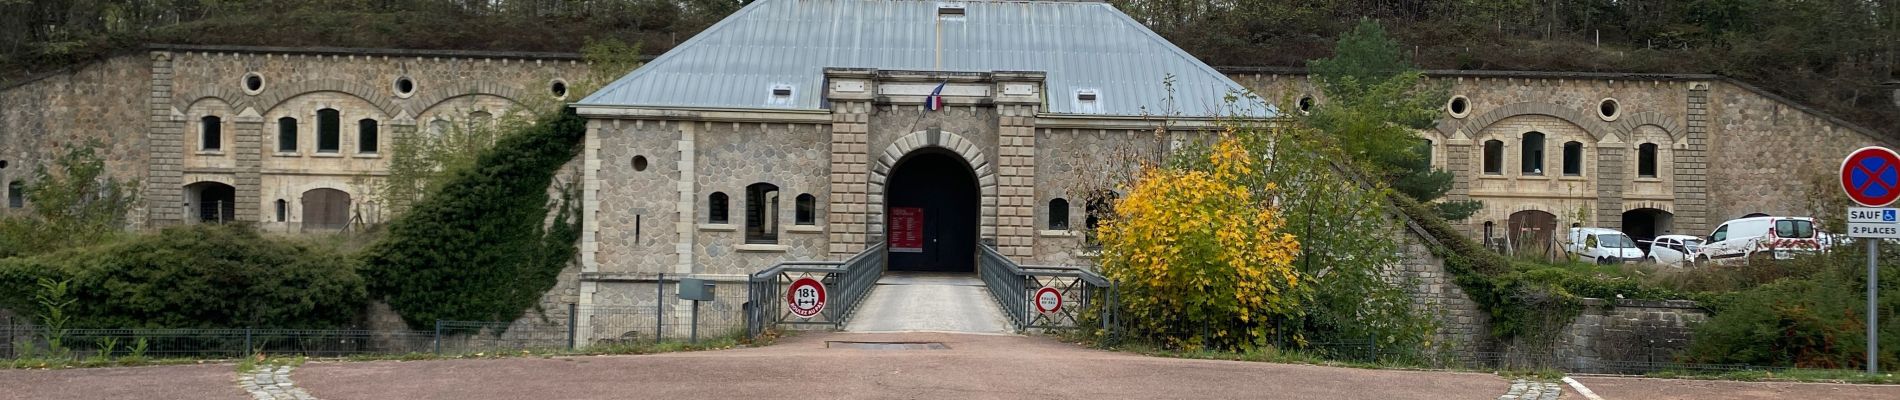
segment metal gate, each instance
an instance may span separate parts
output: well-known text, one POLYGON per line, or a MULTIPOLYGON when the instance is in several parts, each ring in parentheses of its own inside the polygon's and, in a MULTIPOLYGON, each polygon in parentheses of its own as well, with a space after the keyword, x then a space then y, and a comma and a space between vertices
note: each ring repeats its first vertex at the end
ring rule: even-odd
POLYGON ((989 245, 982 245, 979 257, 979 273, 993 297, 1018 330, 1043 329, 1069 329, 1083 326, 1087 322, 1097 322, 1112 335, 1112 328, 1116 327, 1115 292, 1113 283, 1096 273, 1079 267, 1061 266, 1021 266, 1003 256, 989 245), (1034 307, 1036 293, 1044 287, 1054 289, 1062 299, 1063 307, 1053 312, 1043 312, 1034 307), (1084 321, 1087 317, 1089 312, 1100 321, 1084 321))
POLYGON ((787 261, 750 275, 748 282, 747 329, 749 337, 755 337, 779 325, 827 326, 834 329, 842 328, 882 273, 887 253, 886 244, 877 244, 844 261, 787 261), (786 290, 794 281, 807 277, 816 279, 827 288, 827 306, 812 318, 801 318, 791 313, 786 304, 786 290))

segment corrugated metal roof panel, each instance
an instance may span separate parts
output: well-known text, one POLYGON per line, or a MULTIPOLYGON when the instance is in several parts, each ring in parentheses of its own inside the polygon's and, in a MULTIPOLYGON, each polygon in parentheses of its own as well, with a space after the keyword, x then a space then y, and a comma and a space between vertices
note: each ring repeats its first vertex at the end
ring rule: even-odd
POLYGON ((1231 94, 1244 93, 1244 88, 1103 2, 965 1, 965 16, 938 17, 938 1, 892 0, 761 0, 748 6, 653 61, 582 100, 578 105, 787 109, 821 109, 825 67, 933 71, 1045 71, 1048 112, 1059 114, 1222 116, 1271 117, 1275 112, 1251 96, 1231 104, 1226 100, 1231 94), (789 102, 769 96, 774 85, 792 85, 795 94, 789 102), (1073 97, 1082 89, 1094 90, 1099 97, 1094 105, 1081 105, 1073 97), (942 60, 937 66, 940 39, 942 60))

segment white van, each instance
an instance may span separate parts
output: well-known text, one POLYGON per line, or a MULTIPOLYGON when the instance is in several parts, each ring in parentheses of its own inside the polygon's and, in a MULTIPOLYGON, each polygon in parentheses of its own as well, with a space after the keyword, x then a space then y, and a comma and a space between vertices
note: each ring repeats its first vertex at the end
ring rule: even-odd
POLYGON ((1813 219, 1800 217, 1775 217, 1771 216, 1736 219, 1723 223, 1712 232, 1696 257, 1698 263, 1712 262, 1726 264, 1740 260, 1751 261, 1771 259, 1784 260, 1793 258, 1796 254, 1818 252, 1821 248, 1813 219))
POLYGON ((1644 259, 1644 254, 1627 235, 1617 230, 1604 228, 1571 228, 1567 240, 1566 250, 1580 257, 1593 260, 1600 264, 1607 264, 1639 261, 1644 259))

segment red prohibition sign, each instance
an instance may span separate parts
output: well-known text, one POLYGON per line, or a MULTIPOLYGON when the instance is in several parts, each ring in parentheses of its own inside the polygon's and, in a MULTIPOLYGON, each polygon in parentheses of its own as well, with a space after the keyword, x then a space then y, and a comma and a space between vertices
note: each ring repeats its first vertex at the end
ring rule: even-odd
POLYGON ((1870 146, 1856 150, 1848 155, 1843 161, 1841 169, 1841 178, 1842 186, 1849 198, 1865 207, 1881 207, 1900 199, 1900 155, 1885 147, 1870 146))
POLYGON ((794 281, 788 289, 787 300, 790 311, 795 315, 801 318, 811 318, 818 315, 825 308, 827 297, 826 289, 822 283, 815 279, 808 277, 803 277, 794 281))
POLYGON ((1034 298, 1034 302, 1037 309, 1040 313, 1047 314, 1053 314, 1058 312, 1062 309, 1063 301, 1062 296, 1058 290, 1052 287, 1043 287, 1036 291, 1034 298))

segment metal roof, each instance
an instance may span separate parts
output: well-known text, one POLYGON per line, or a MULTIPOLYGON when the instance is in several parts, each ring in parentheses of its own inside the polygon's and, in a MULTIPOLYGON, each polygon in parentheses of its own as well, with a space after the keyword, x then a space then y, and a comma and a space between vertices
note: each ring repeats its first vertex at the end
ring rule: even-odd
POLYGON ((1046 113, 1064 114, 1274 117, 1275 113, 1237 83, 1172 44, 1108 4, 1095 2, 854 0, 760 0, 744 8, 658 58, 580 101, 576 106, 619 106, 739 109, 821 109, 825 67, 895 70, 979 72, 1006 71, 1045 71, 1046 113), (1093 89, 1099 105, 1076 105, 1076 92, 1093 89), (939 7, 963 5, 964 15, 939 15, 939 7), (773 88, 792 88, 792 99, 772 96, 773 88))

